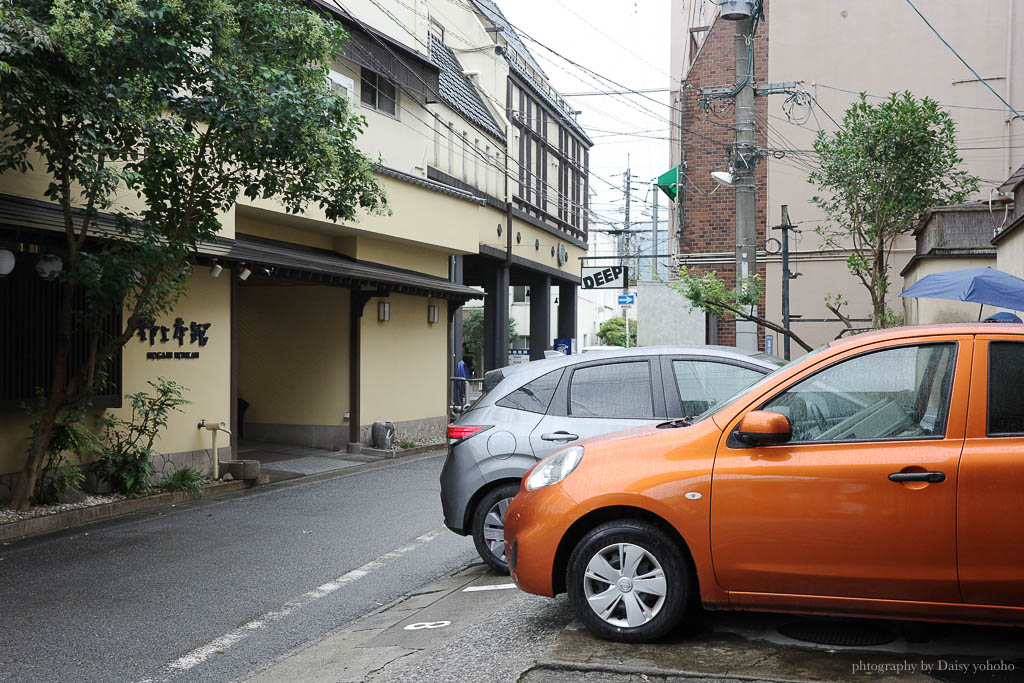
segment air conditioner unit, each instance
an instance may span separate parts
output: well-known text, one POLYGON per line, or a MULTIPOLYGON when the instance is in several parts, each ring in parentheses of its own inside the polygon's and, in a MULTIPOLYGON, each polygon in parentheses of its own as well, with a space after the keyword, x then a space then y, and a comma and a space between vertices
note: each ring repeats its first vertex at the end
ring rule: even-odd
POLYGON ((332 69, 328 73, 328 83, 332 91, 343 91, 343 96, 350 101, 355 101, 354 80, 332 69))

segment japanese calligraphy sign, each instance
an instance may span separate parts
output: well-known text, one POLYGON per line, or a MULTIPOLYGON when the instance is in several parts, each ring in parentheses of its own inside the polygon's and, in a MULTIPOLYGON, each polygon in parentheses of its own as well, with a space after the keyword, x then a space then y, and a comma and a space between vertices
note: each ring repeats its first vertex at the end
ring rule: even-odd
MULTIPOLYGON (((183 318, 177 317, 170 327, 154 323, 147 325, 140 326, 136 332, 141 343, 148 343, 150 347, 167 344, 183 348, 187 342, 190 347, 205 347, 209 340, 208 333, 212 323, 202 323, 191 321, 187 325, 183 318)), ((181 350, 175 351, 163 350, 147 352, 147 359, 161 360, 166 359, 196 359, 200 356, 198 350, 181 350)))

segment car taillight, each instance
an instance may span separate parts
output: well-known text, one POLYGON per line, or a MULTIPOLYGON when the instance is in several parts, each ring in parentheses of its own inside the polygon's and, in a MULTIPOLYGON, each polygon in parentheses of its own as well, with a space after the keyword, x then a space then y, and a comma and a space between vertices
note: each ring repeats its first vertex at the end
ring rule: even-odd
POLYGON ((463 425, 458 425, 450 424, 447 428, 447 438, 453 441, 461 440, 469 437, 479 432, 488 428, 487 426, 463 425))

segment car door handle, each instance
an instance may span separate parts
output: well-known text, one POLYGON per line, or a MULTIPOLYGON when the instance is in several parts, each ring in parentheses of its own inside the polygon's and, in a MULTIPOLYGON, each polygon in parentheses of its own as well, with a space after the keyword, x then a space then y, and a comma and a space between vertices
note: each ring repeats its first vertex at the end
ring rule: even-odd
POLYGON ((579 439, 578 435, 573 434, 563 431, 556 431, 558 432, 543 434, 540 439, 547 441, 564 442, 573 441, 579 439))
POLYGON ((912 482, 918 482, 939 483, 945 481, 946 475, 942 472, 897 472, 889 475, 889 480, 897 483, 912 482))

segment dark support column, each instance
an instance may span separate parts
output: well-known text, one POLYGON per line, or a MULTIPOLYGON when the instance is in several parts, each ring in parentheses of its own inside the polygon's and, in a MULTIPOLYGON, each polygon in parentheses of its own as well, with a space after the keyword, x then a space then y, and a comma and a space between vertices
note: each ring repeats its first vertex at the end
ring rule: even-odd
POLYGON ((485 288, 484 323, 484 371, 505 367, 508 362, 509 293, 509 267, 506 263, 496 264, 488 275, 485 288))
MULTIPOLYGON (((577 332, 577 285, 570 283, 560 283, 558 298, 558 321, 557 338, 576 338, 577 332)), ((573 352, 578 352, 578 348, 574 348, 573 352)), ((579 345, 579 339, 575 343, 579 345)))
POLYGON ((238 308, 239 304, 238 281, 230 270, 227 274, 230 280, 230 305, 231 309, 230 316, 231 321, 230 352, 231 356, 230 363, 230 425, 231 435, 229 441, 231 448, 231 458, 236 458, 238 453, 238 443, 242 435, 239 426, 238 404, 239 400, 239 363, 238 340, 238 308))
POLYGON ((550 323, 551 313, 551 294, 550 275, 536 275, 530 285, 530 360, 542 360, 545 356, 544 351, 552 347, 551 327, 550 323))
POLYGON ((346 450, 350 453, 359 453, 361 449, 361 424, 360 409, 361 383, 360 379, 361 359, 361 320, 366 303, 374 296, 386 297, 388 292, 380 290, 376 292, 368 291, 362 291, 355 285, 351 290, 350 309, 350 402, 349 418, 350 424, 349 442, 346 450))
MULTIPOLYGON (((449 367, 449 377, 455 376, 455 371, 458 363, 463 357, 463 336, 462 317, 459 307, 459 302, 451 301, 448 303, 450 314, 449 320, 450 328, 449 367)), ((451 281, 458 284, 464 284, 464 256, 454 256, 451 271, 451 281)))

